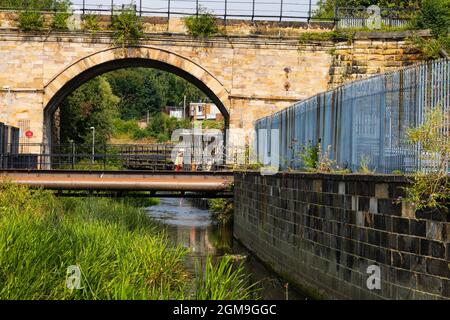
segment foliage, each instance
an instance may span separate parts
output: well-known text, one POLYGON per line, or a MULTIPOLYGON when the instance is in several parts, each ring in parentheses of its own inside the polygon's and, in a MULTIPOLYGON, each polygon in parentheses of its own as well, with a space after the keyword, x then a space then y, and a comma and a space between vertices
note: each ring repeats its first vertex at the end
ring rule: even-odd
POLYGON ((36 299, 56 300, 133 299, 223 299, 247 299, 254 296, 255 289, 249 283, 241 265, 234 267, 234 259, 224 258, 213 264, 210 259, 204 272, 199 272, 196 280, 189 275, 183 263, 188 251, 180 246, 175 247, 170 244, 164 233, 158 231, 144 210, 138 208, 136 203, 127 199, 75 198, 58 199, 48 192, 37 190, 31 190, 26 187, 3 182, 0 186, 0 287, 0 300, 36 299), (76 265, 81 269, 81 289, 73 290, 67 288, 67 267, 76 265))
POLYGON ((225 125, 223 121, 209 120, 203 120, 202 123, 202 128, 205 129, 216 129, 223 130, 225 127, 225 125))
POLYGON ((414 23, 416 28, 423 29, 431 29, 434 35, 439 36, 448 34, 450 26, 450 0, 422 0, 421 2, 420 9, 415 19, 414 23))
POLYGON ((113 121, 117 116, 117 106, 119 102, 119 98, 114 95, 109 84, 104 77, 100 76, 84 84, 70 95, 62 104, 60 116, 61 122, 60 126, 61 130, 61 142, 66 143, 72 141, 77 144, 90 143, 92 140, 92 131, 89 127, 95 127, 95 142, 101 145, 105 144, 113 132, 113 121))
POLYGON ((352 39, 352 34, 349 32, 329 31, 325 31, 327 32, 303 32, 299 37, 299 42, 301 43, 305 43, 313 41, 351 41, 352 39))
POLYGON ((67 199, 59 201, 45 192, 33 192, 23 187, 3 185, 0 195, 0 206, 3 210, 0 215, 0 271, 0 299, 151 299, 180 298, 184 296, 187 274, 183 265, 183 259, 187 251, 179 247, 171 248, 166 238, 158 234, 143 210, 128 206, 121 202, 104 199, 67 199), (81 268, 81 290, 71 290, 66 287, 66 269, 73 264, 81 268))
POLYGON ((19 13, 18 21, 19 23, 19 27, 21 30, 28 31, 36 31, 42 29, 44 25, 43 17, 42 14, 36 11, 30 11, 26 10, 28 11, 23 11, 19 13))
POLYGON ((92 33, 93 34, 95 34, 100 31, 100 23, 97 15, 93 15, 92 14, 88 15, 85 15, 83 19, 83 26, 82 24, 83 29, 88 31, 92 33))
POLYGON ((299 154, 302 165, 306 170, 316 170, 318 165, 320 149, 320 143, 313 145, 310 141, 309 144, 302 146, 302 150, 299 154))
POLYGON ((173 131, 177 129, 183 129, 190 128, 190 122, 186 120, 179 120, 176 118, 171 117, 164 113, 158 113, 150 119, 149 123, 146 129, 142 129, 145 131, 145 136, 156 137, 158 142, 165 142, 170 140, 172 136, 173 131))
MULTIPOLYGON (((223 256, 214 264, 211 257, 207 257, 205 269, 196 279, 196 292, 195 299, 202 300, 235 300, 240 299, 244 300, 255 299, 258 295, 258 291, 254 285, 250 285, 250 278, 245 273, 244 265, 242 261, 238 262, 237 266, 235 266, 235 262, 236 258, 233 256, 223 256)), ((201 269, 197 263, 197 269, 201 269)))
POLYGON ((219 30, 216 19, 212 14, 204 10, 200 10, 202 11, 197 15, 190 16, 185 18, 184 22, 186 27, 189 34, 195 37, 200 37, 207 38, 216 34, 220 31, 219 30))
POLYGON ((135 45, 144 35, 142 22, 139 16, 137 16, 135 10, 124 10, 118 15, 113 15, 110 28, 113 32, 113 43, 118 46, 124 47, 130 45, 135 45))
POLYGON ((317 9, 314 10, 313 15, 313 19, 330 19, 334 18, 335 14, 335 7, 350 7, 354 8, 359 7, 368 7, 371 5, 377 5, 382 8, 391 8, 408 9, 413 10, 418 8, 420 0, 319 0, 317 3, 317 9))
POLYGON ((414 175, 410 185, 405 188, 406 194, 406 201, 410 202, 417 210, 429 208, 446 208, 450 197, 450 185, 447 177, 448 163, 448 156, 450 152, 450 134, 447 128, 450 123, 450 116, 437 107, 426 112, 424 121, 420 126, 408 130, 408 138, 411 143, 415 144, 419 144, 422 150, 422 160, 430 166, 430 171, 426 173, 419 172, 414 175))
POLYGON ((32 10, 48 11, 52 11, 60 9, 62 7, 66 7, 70 5, 70 1, 66 0, 0 0, 0 7, 5 8, 12 8, 32 10))
POLYGON ((218 222, 222 224, 226 224, 231 222, 233 217, 234 208, 233 203, 233 201, 229 199, 218 198, 216 199, 212 199, 208 200, 208 203, 209 207, 213 214, 213 219, 218 222))
POLYGON ((153 69, 143 68, 129 68, 111 72, 105 75, 111 85, 114 94, 121 99, 118 107, 121 119, 136 119, 146 115, 148 110, 151 114, 155 114, 161 111, 166 105, 177 106, 183 105, 184 95, 187 102, 194 101, 205 100, 206 96, 202 92, 189 82, 171 73, 153 69))
POLYGON ((59 30, 64 30, 68 28, 67 24, 70 16, 71 15, 67 12, 58 12, 54 14, 51 26, 53 30, 54 29, 59 30))
POLYGON ((417 36, 408 39, 411 46, 419 50, 423 55, 425 59, 429 60, 433 60, 439 58, 440 54, 441 45, 439 41, 436 39, 425 39, 421 37, 417 36))
POLYGON ((365 174, 372 174, 375 172, 371 170, 370 170, 369 166, 370 164, 370 160, 371 160, 370 156, 364 155, 362 155, 360 161, 360 167, 359 172, 365 174))
MULTIPOLYGON (((331 149, 331 145, 328 145, 326 151, 324 152, 319 152, 319 157, 317 165, 317 170, 320 172, 329 172, 333 171, 336 164, 335 160, 331 159, 330 157, 331 149)), ((320 145, 319 146, 319 150, 321 150, 320 145)))

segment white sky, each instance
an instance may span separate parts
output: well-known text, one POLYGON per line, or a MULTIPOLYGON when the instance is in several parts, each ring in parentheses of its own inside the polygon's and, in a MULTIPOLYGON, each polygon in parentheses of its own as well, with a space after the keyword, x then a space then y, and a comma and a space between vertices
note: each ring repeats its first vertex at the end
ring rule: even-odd
MULTIPOLYGON (((307 16, 309 9, 309 0, 283 0, 283 16, 307 16)), ((280 4, 282 0, 255 0, 255 15, 263 15, 276 16, 280 14, 280 4)), ((252 0, 227 0, 227 14, 244 15, 251 15, 252 9, 252 0)), ((196 0, 171 0, 171 12, 177 12, 189 14, 195 13, 196 0)), ((142 4, 143 10, 162 12, 167 12, 168 4, 168 0, 142 0, 142 4)), ((224 0, 199 0, 199 5, 218 15, 224 15, 224 0)), ((99 4, 108 7, 111 5, 111 0, 85 0, 86 6, 95 9, 99 4)), ((114 0, 114 5, 131 4, 132 0, 114 0)), ((71 0, 76 5, 81 5, 83 0, 71 0)), ((312 0, 312 9, 316 8, 317 0, 312 0)), ((139 0, 134 1, 139 8, 139 0)))

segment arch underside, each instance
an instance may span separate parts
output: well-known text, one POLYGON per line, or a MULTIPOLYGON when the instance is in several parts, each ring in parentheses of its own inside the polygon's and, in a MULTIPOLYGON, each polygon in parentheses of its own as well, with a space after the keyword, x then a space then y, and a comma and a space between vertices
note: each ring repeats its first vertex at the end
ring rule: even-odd
MULTIPOLYGON (((191 61, 179 56, 174 59, 170 59, 170 53, 165 55, 171 63, 150 58, 148 58, 148 53, 142 57, 142 47, 137 55, 116 57, 116 54, 111 55, 115 58, 101 61, 105 59, 93 59, 93 57, 87 57, 78 61, 59 74, 46 85, 46 93, 50 90, 48 101, 44 109, 44 142, 51 144, 51 135, 53 116, 54 113, 64 100, 75 90, 84 83, 102 74, 119 69, 134 67, 141 67, 158 69, 172 73, 188 81, 197 87, 214 102, 222 114, 224 118, 226 129, 229 125, 229 113, 226 106, 228 103, 228 95, 221 83, 206 70, 195 64, 191 61)), ((104 52, 98 54, 99 58, 106 56, 104 52)), ((155 49, 143 48, 154 51, 155 49)))

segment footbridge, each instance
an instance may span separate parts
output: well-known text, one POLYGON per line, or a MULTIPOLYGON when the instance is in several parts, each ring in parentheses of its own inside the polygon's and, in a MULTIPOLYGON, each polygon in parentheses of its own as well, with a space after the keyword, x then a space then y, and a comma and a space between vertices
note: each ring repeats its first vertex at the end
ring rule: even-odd
POLYGON ((65 170, 0 170, 0 177, 4 180, 28 186, 34 188, 40 188, 53 191, 60 196, 82 197, 87 195, 96 196, 111 196, 148 197, 191 197, 212 198, 217 197, 221 198, 232 197, 233 172, 229 171, 197 172, 181 171, 183 172, 165 171, 154 172, 144 171, 87 171, 65 170))

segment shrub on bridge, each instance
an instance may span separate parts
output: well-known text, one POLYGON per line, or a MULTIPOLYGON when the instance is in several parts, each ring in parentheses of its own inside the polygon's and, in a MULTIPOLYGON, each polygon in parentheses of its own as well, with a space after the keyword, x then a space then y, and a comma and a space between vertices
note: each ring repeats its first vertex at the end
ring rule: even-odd
POLYGON ((24 31, 34 31, 39 30, 43 28, 44 22, 43 17, 41 13, 36 11, 30 11, 26 11, 20 12, 18 19, 19 24, 19 28, 24 31))
POLYGON ((198 15, 192 16, 185 18, 184 22, 186 27, 189 34, 195 37, 201 37, 206 38, 218 34, 219 30, 216 19, 213 15, 207 12, 202 12, 198 15))
POLYGON ((112 18, 111 29, 113 32, 113 40, 114 44, 123 47, 136 44, 144 35, 143 26, 141 19, 137 16, 135 11, 129 10, 123 10, 120 15, 114 16, 112 18))
POLYGON ((85 15, 83 19, 83 29, 88 31, 92 33, 93 34, 94 34, 101 30, 99 20, 97 15, 85 15))
POLYGON ((51 26, 53 30, 54 29, 59 30, 64 30, 68 29, 68 20, 70 16, 71 15, 67 12, 58 12, 54 15, 51 26))

